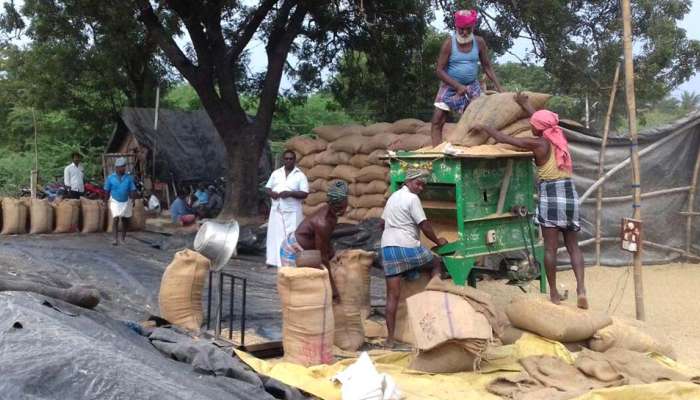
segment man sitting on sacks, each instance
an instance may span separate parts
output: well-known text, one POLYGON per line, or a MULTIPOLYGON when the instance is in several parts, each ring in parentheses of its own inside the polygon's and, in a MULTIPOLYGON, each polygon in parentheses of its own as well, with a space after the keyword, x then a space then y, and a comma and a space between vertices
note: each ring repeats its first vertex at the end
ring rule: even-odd
POLYGON ((461 115, 473 99, 481 95, 481 88, 479 80, 479 70, 480 64, 489 78, 494 84, 498 92, 504 91, 497 79, 489 58, 487 45, 483 38, 474 34, 474 29, 477 23, 477 10, 460 10, 455 13, 454 18, 456 33, 446 40, 442 45, 437 62, 436 75, 442 81, 434 103, 435 108, 431 123, 431 135, 433 147, 439 145, 442 141, 442 130, 447 118, 448 113, 453 110, 461 115))
MULTIPOLYGON (((331 245, 331 235, 337 225, 338 217, 344 214, 348 205, 348 186, 346 182, 341 180, 335 180, 329 186, 327 192, 327 203, 314 213, 306 217, 295 231, 290 234, 282 244, 280 250, 280 261, 282 267, 295 267, 298 253, 305 250, 320 250, 322 262, 325 267, 330 267, 330 261, 334 255, 334 251, 331 245)), ((332 274, 328 268, 330 281, 333 293, 333 300, 338 301, 338 292, 332 274)))
POLYGON ((518 138, 507 135, 491 127, 481 125, 473 127, 475 130, 485 132, 499 142, 510 144, 531 151, 534 156, 537 170, 539 199, 536 215, 536 223, 541 227, 545 250, 544 264, 549 285, 551 302, 558 305, 562 299, 556 285, 556 254, 558 245, 559 231, 563 234, 564 241, 570 258, 577 284, 577 304, 579 308, 588 309, 584 279, 584 261, 578 242, 577 233, 580 229, 578 196, 574 183, 571 178, 573 169, 567 140, 559 124, 558 115, 548 110, 536 111, 525 94, 517 93, 514 100, 530 115, 530 123, 534 138, 518 138))
POLYGON ((404 186, 392 194, 387 201, 382 215, 383 225, 383 232, 381 240, 381 259, 386 279, 386 322, 388 334, 385 346, 393 347, 396 314, 399 298, 402 278, 413 280, 419 276, 421 267, 431 268, 433 276, 441 274, 441 263, 439 257, 433 256, 430 250, 420 244, 419 230, 423 232, 425 236, 439 246, 447 244, 447 240, 436 236, 430 223, 427 219, 418 196, 424 189, 428 172, 423 170, 409 169, 406 173, 406 178, 404 186))

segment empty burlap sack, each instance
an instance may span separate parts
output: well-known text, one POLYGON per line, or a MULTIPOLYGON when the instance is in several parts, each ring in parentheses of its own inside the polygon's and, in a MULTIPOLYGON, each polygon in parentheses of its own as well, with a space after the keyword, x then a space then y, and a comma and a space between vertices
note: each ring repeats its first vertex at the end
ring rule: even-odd
POLYGON ((2 213, 3 217, 2 222, 2 230, 0 233, 4 235, 21 234, 27 234, 27 227, 29 212, 28 208, 25 202, 20 199, 4 198, 2 201, 2 213))
POLYGON ((162 277, 159 295, 159 304, 161 316, 171 323, 192 331, 199 331, 203 321, 202 296, 202 291, 210 266, 210 260, 204 256, 192 250, 186 249, 176 253, 174 259, 167 267, 162 277))
POLYGON ((508 345, 513 344, 522 337, 525 331, 514 327, 511 325, 506 326, 500 339, 503 345, 508 345))
POLYGON ((362 132, 362 135, 367 136, 372 136, 383 133, 387 132, 391 132, 392 124, 385 122, 380 122, 366 126, 362 132))
POLYGON ((363 195, 370 194, 384 194, 390 188, 387 182, 383 180, 376 180, 366 183, 360 183, 360 187, 359 189, 363 195))
POLYGON ((367 309, 370 303, 370 269, 374 259, 374 253, 357 249, 359 250, 348 250, 338 253, 331 262, 331 270, 340 298, 340 302, 333 305, 333 309, 335 325, 335 335, 334 344, 343 350, 356 351, 364 342, 364 328, 363 321, 368 315, 367 309))
POLYGON ((55 208, 55 214, 56 220, 54 232, 57 233, 64 233, 77 232, 79 231, 80 211, 80 200, 76 199, 64 199, 57 204, 55 208))
POLYGON ((357 134, 361 134, 365 131, 365 127, 358 125, 329 125, 317 127, 312 129, 312 132, 316 134, 319 138, 323 139, 328 142, 332 142, 346 135, 357 134))
POLYGON ((314 213, 322 208, 326 203, 324 202, 325 203, 320 203, 314 206, 304 205, 303 206, 303 214, 304 216, 308 216, 314 213))
POLYGON ((54 210, 53 206, 49 203, 47 199, 32 199, 30 209, 30 234, 36 234, 49 233, 53 231, 54 210))
POLYGON ((363 195, 358 197, 353 207, 358 208, 366 208, 383 207, 385 203, 384 194, 369 194, 363 195))
POLYGON ((334 165, 345 164, 349 164, 352 155, 343 151, 337 151, 329 149, 315 155, 315 162, 318 164, 334 165))
POLYGON ((411 151, 419 149, 431 145, 431 137, 423 135, 407 134, 402 134, 399 139, 389 145, 388 149, 396 151, 411 151))
POLYGON ((430 274, 426 272, 421 272, 420 276, 414 280, 410 280, 402 279, 396 315, 394 336, 396 340, 410 344, 414 344, 414 337, 408 315, 408 311, 406 301, 407 298, 423 291, 430 280, 430 274))
POLYGON ((322 179, 328 180, 334 167, 329 165, 317 165, 312 168, 306 172, 307 177, 309 180, 322 179))
POLYGON ((369 182, 377 180, 388 181, 389 172, 389 168, 376 165, 371 165, 361 169, 356 175, 356 182, 369 182))
POLYGON ((671 345, 663 338, 649 333, 642 322, 633 320, 626 320, 613 317, 612 324, 595 332, 589 342, 590 348, 595 351, 604 352, 612 348, 620 348, 643 353, 654 352, 675 359, 676 355, 671 345))
POLYGON ((373 136, 369 138, 364 138, 361 145, 360 152, 364 154, 370 154, 376 150, 386 150, 392 142, 393 143, 401 137, 399 135, 392 133, 382 133, 373 136))
POLYGON ((556 305, 541 297, 523 296, 512 301, 506 308, 506 313, 512 325, 518 328, 535 333, 546 338, 562 342, 572 342, 589 339, 597 331, 611 324, 611 318, 606 314, 589 310, 583 310, 571 305, 564 303, 556 305))
POLYGON ((303 156, 314 153, 320 152, 326 149, 327 143, 325 140, 319 139, 314 139, 307 136, 297 136, 288 140, 285 144, 285 148, 294 151, 303 156))
POLYGON ((316 160, 316 156, 322 153, 316 153, 314 154, 310 154, 306 156, 303 157, 298 161, 297 166, 304 169, 309 169, 316 165, 317 164, 316 160))
POLYGON ((359 208, 352 208, 344 215, 348 218, 355 221, 361 221, 365 219, 365 216, 368 210, 367 209, 359 208))
POLYGON ((105 221, 101 215, 103 214, 103 210, 100 206, 101 200, 92 200, 84 198, 81 198, 82 232, 87 233, 101 232, 103 228, 103 225, 99 225, 105 221))
POLYGON ((350 160, 349 159, 349 164, 359 169, 360 169, 369 165, 369 164, 368 160, 369 156, 365 154, 357 154, 353 156, 352 156, 350 160))
POLYGON ((133 199, 133 204, 132 217, 128 219, 127 226, 128 231, 144 231, 146 223, 146 218, 145 207, 143 199, 133 199))
POLYGON ((343 152, 351 154, 355 154, 358 153, 362 144, 367 138, 359 134, 353 134, 344 136, 336 140, 329 144, 329 149, 336 152, 343 152))
POLYGON ((322 203, 325 203, 327 199, 327 193, 325 192, 316 192, 308 195, 304 200, 304 204, 310 206, 315 206, 322 203))
POLYGON ((488 343, 484 340, 466 341, 452 341, 444 343, 433 349, 426 351, 418 351, 407 368, 422 372, 439 374, 444 373, 454 373, 468 371, 472 371, 476 370, 488 343))
POLYGON ((309 189, 311 193, 318 192, 326 192, 328 187, 329 181, 325 179, 315 179, 310 183, 309 188, 309 189))
POLYGON ((412 134, 416 132, 416 130, 424 124, 424 122, 420 120, 412 118, 408 118, 395 121, 390 127, 389 131, 398 134, 412 134))
POLYGON ((356 182, 356 178, 359 174, 360 170, 350 165, 339 165, 334 168, 330 174, 330 177, 333 178, 341 179, 348 183, 352 183, 356 182))
POLYGON ((366 211, 364 218, 364 219, 377 218, 381 218, 384 210, 383 207, 374 207, 366 211))
POLYGON ((384 149, 378 149, 371 152, 368 156, 367 160, 369 164, 383 166, 389 166, 389 159, 382 159, 382 157, 388 156, 388 152, 384 149))
POLYGON ((331 363, 333 359, 334 322, 332 306, 332 291, 326 269, 282 267, 278 271, 277 286, 282 310, 283 322, 283 339, 284 357, 286 361, 306 366, 331 363))

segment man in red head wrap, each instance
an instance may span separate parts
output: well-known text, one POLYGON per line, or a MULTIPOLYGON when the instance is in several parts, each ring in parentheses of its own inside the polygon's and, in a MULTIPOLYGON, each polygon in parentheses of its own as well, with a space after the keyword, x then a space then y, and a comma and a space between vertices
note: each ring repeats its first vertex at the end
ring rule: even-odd
POLYGON ((580 229, 578 194, 571 178, 573 168, 567 140, 559 124, 558 115, 548 110, 535 111, 525 95, 518 93, 514 98, 530 116, 530 123, 534 137, 512 137, 487 126, 477 126, 472 129, 487 133, 497 141, 531 151, 534 155, 539 183, 539 200, 537 208, 536 221, 541 227, 545 248, 545 267, 550 289, 550 298, 553 303, 559 304, 561 298, 556 285, 556 261, 559 233, 563 234, 566 247, 569 254, 577 283, 577 303, 580 308, 588 308, 584 278, 584 265, 582 253, 578 245, 577 233, 580 229))
POLYGON ((435 108, 432 123, 431 133, 433 145, 437 145, 442 142, 442 129, 450 110, 461 114, 472 100, 481 94, 481 88, 479 80, 481 67, 499 92, 503 91, 491 65, 485 40, 473 33, 478 21, 476 10, 462 10, 456 12, 454 16, 455 26, 455 34, 444 41, 437 62, 436 75, 442 81, 434 103, 435 108))

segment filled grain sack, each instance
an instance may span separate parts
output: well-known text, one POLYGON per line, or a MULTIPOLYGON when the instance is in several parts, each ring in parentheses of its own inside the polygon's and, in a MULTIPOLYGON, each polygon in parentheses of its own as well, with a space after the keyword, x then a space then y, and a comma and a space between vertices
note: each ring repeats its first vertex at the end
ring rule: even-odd
POLYGON ((360 208, 366 208, 368 209, 378 207, 383 207, 385 203, 385 199, 383 194, 367 194, 358 197, 353 207, 360 208))
POLYGON ((308 366, 322 364, 328 364, 333 362, 334 321, 332 306, 332 293, 328 273, 325 269, 282 267, 278 273, 277 286, 282 310, 283 324, 283 344, 285 361, 308 366))
POLYGON ((358 204, 359 202, 360 196, 349 195, 347 198, 348 200, 348 206, 354 209, 355 208, 359 208, 358 204))
POLYGON ((144 231, 146 223, 146 218, 145 207, 143 199, 139 198, 133 200, 133 204, 132 217, 128 219, 127 226, 128 231, 144 231))
POLYGON ((431 137, 423 135, 407 134, 402 134, 396 141, 389 145, 388 149, 395 151, 411 151, 419 149, 431 145, 431 137))
POLYGON ((202 296, 202 289, 207 278, 210 265, 210 260, 204 256, 192 250, 186 249, 176 253, 173 260, 166 269, 162 277, 159 295, 159 303, 160 313, 163 318, 171 323, 192 331, 199 331, 203 321, 202 296))
POLYGON ((21 234, 26 234, 28 221, 29 211, 25 201, 20 199, 8 198, 4 198, 2 201, 2 230, 0 233, 4 235, 21 234))
POLYGON ((356 221, 360 221, 364 220, 368 210, 367 209, 359 208, 351 208, 346 212, 345 216, 350 219, 356 221))
POLYGON ((311 193, 318 192, 326 192, 328 187, 329 181, 325 179, 315 179, 310 183, 309 188, 309 189, 311 193))
POLYGON ((53 231, 54 209, 47 199, 32 199, 30 209, 30 229, 29 233, 34 234, 38 234, 49 233, 53 231))
POLYGON ((352 351, 357 351, 364 342, 364 328, 363 321, 369 315, 368 310, 370 303, 370 269, 374 259, 374 253, 358 249, 346 250, 338 253, 331 262, 331 270, 340 298, 339 303, 333 305, 335 328, 334 344, 343 350, 352 351))
POLYGON ((329 149, 335 152, 343 152, 347 153, 352 154, 358 153, 362 144, 367 138, 359 134, 353 134, 344 136, 336 140, 329 144, 329 149))
POLYGON ((304 216, 308 216, 314 213, 322 208, 325 204, 326 203, 320 203, 314 206, 310 206, 305 204, 303 206, 303 214, 304 216))
POLYGON ((360 169, 369 165, 369 164, 368 160, 369 156, 365 154, 356 154, 350 158, 349 163, 351 165, 359 169, 360 169))
POLYGON ((100 217, 104 210, 100 206, 101 200, 92 200, 84 198, 81 198, 82 232, 87 233, 101 232, 104 225, 99 225, 104 223, 104 217, 100 217))
POLYGON ((387 122, 379 122, 366 126, 362 132, 362 135, 367 136, 372 136, 383 133, 387 132, 391 132, 392 124, 387 122))
POLYGON ((356 181, 359 182, 366 182, 366 183, 377 180, 388 181, 389 175, 389 168, 376 165, 371 165, 361 169, 356 175, 356 181))
POLYGON ((383 180, 375 180, 367 183, 361 183, 362 186, 360 188, 362 194, 384 194, 390 188, 387 182, 383 180))
POLYGON ((309 169, 316 165, 317 164, 316 160, 316 156, 322 153, 314 153, 303 157, 298 161, 297 166, 304 169, 309 169))
POLYGON ((327 143, 325 140, 319 139, 314 139, 307 136, 295 136, 287 141, 285 144, 285 149, 291 150, 303 156, 305 156, 314 153, 320 152, 326 149, 327 143))
POLYGON ((317 165, 312 168, 306 173, 308 180, 323 179, 328 180, 334 167, 329 165, 317 165))
POLYGON ((332 142, 346 135, 357 134, 361 134, 365 131, 365 127, 358 125, 329 125, 317 127, 312 129, 312 132, 322 139, 328 142, 332 142))
POLYGON ((370 154, 376 150, 386 150, 389 146, 391 144, 400 138, 400 136, 396 134, 392 133, 383 133, 372 136, 369 139, 365 138, 363 140, 360 148, 360 152, 364 154, 370 154))
POLYGON ((388 166, 390 160, 382 158, 388 156, 388 152, 384 149, 378 149, 371 152, 368 156, 367 160, 369 164, 383 166, 388 166))
POLYGON ((358 196, 362 194, 361 190, 362 186, 360 185, 366 185, 363 183, 352 183, 348 185, 348 194, 352 196, 358 196))
POLYGON ((360 172, 360 170, 350 165, 339 165, 334 168, 330 174, 330 177, 333 178, 341 179, 348 183, 352 183, 356 182, 356 178, 360 172))
POLYGON ((55 206, 55 214, 56 220, 54 233, 66 233, 77 232, 79 231, 80 211, 80 200, 76 199, 63 199, 55 206))
POLYGON ((422 126, 424 122, 420 120, 412 118, 408 118, 395 121, 391 126, 389 130, 390 132, 398 134, 414 134, 418 128, 422 126))
POLYGON ((595 351, 604 352, 612 348, 620 348, 633 351, 645 353, 653 352, 664 355, 676 360, 676 355, 671 345, 664 338, 651 334, 641 321, 628 320, 612 317, 612 324, 595 332, 589 342, 590 348, 595 351))
POLYGON ((473 371, 477 369, 486 346, 486 341, 476 340, 468 343, 461 341, 456 341, 444 343, 433 349, 426 351, 418 351, 407 368, 417 371, 436 374, 455 373, 469 371, 473 371))
POLYGON ((367 211, 364 216, 364 219, 377 218, 381 218, 383 213, 383 207, 375 207, 368 210, 367 211))
POLYGON ((329 149, 317 154, 316 153, 315 162, 318 164, 334 165, 345 164, 349 164, 352 155, 343 151, 337 151, 329 149))
POLYGON ((506 308, 506 313, 512 325, 517 328, 532 332, 549 339, 561 342, 572 342, 590 339, 595 332, 613 323, 611 318, 606 314, 589 310, 583 310, 571 305, 564 303, 556 305, 541 297, 523 296, 512 301, 506 308))
POLYGON ((408 315, 406 299, 425 290, 425 288, 430 280, 430 274, 427 272, 421 272, 417 279, 412 280, 402 279, 396 315, 394 336, 396 340, 409 344, 414 344, 414 337, 408 315))
POLYGON ((327 199, 327 195, 326 192, 316 192, 310 194, 304 199, 303 203, 306 205, 311 206, 315 206, 319 204, 325 203, 327 199))

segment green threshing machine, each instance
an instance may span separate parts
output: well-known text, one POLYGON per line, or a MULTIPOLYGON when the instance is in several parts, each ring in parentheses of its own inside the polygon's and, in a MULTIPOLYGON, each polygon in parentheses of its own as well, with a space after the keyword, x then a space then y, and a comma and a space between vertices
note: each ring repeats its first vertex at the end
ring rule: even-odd
POLYGON ((539 274, 541 293, 546 291, 546 277, 543 266, 544 252, 538 229, 532 218, 535 211, 535 187, 534 166, 531 153, 486 155, 448 155, 440 153, 398 152, 390 157, 390 176, 392 192, 399 188, 405 179, 405 174, 408 168, 419 168, 430 172, 425 189, 421 196, 424 209, 429 220, 449 222, 457 232, 458 239, 434 250, 441 257, 455 284, 464 285, 466 281, 472 286, 476 286, 476 272, 494 273, 474 263, 486 256, 520 251, 525 253, 531 271, 539 274))

